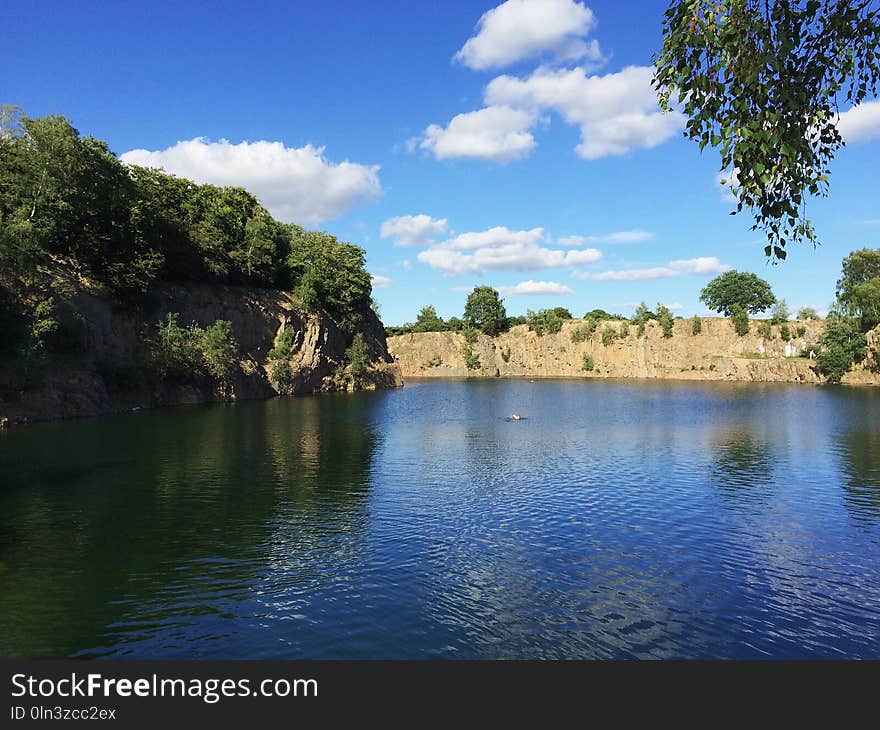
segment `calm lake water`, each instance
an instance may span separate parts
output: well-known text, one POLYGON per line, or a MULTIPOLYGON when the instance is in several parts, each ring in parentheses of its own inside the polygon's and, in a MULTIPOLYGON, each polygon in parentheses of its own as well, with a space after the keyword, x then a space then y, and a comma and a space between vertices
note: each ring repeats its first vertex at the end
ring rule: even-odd
POLYGON ((412 381, 401 391, 275 400, 39 425, 0 436, 0 657, 233 658, 467 658, 880 657, 880 391, 828 387, 586 381, 412 381), (527 417, 519 422, 505 420, 514 410, 527 417))

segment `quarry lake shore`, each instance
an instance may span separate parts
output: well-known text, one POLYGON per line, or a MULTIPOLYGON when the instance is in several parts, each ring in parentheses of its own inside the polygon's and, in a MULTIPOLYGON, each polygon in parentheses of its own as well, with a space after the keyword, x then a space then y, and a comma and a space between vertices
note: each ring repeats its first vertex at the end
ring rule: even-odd
MULTIPOLYGON (((480 333, 472 344, 459 332, 426 332, 397 335, 387 339, 388 347, 404 378, 470 377, 585 378, 614 378, 777 382, 819 384, 826 382, 809 356, 810 350, 818 352, 817 342, 825 328, 822 320, 789 323, 790 337, 784 341, 778 325, 771 326, 771 338, 759 331, 761 321, 751 321, 748 334, 739 336, 728 318, 702 318, 700 334, 693 334, 692 319, 675 319, 672 336, 666 338, 657 322, 649 321, 641 337, 633 324, 612 320, 600 322, 592 333, 587 333, 585 320, 567 320, 558 333, 538 334, 527 325, 519 325, 493 338, 480 333)), ((843 385, 880 385, 880 374, 873 354, 843 377, 843 385)), ((875 330, 869 334, 869 352, 876 353, 880 334, 875 330)))

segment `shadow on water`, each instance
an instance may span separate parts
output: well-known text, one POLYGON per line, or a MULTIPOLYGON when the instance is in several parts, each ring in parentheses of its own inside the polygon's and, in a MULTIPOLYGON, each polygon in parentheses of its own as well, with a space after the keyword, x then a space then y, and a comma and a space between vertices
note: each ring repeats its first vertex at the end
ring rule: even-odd
POLYGON ((711 444, 712 461, 709 468, 713 483, 717 485, 727 506, 744 502, 759 502, 767 500, 771 495, 774 488, 774 468, 769 446, 763 435, 746 426, 719 429, 713 434, 711 444))
POLYGON ((848 406, 846 419, 840 422, 834 433, 833 446, 842 476, 841 484, 847 509, 856 520, 874 523, 880 522, 880 400, 877 393, 863 389, 852 390, 838 389, 834 393, 836 399, 848 406))
POLYGON ((328 545, 343 531, 349 531, 366 504, 370 463, 376 440, 370 414, 382 397, 365 394, 336 399, 329 409, 321 398, 281 399, 272 402, 161 411, 65 424, 47 424, 3 435, 0 444, 0 560, 7 568, 0 577, 0 657, 62 657, 93 646, 85 655, 114 653, 116 644, 148 639, 154 627, 178 623, 177 641, 195 640, 186 627, 192 617, 234 614, 234 603, 247 595, 271 559, 276 536, 295 523, 298 544, 317 539, 328 545))

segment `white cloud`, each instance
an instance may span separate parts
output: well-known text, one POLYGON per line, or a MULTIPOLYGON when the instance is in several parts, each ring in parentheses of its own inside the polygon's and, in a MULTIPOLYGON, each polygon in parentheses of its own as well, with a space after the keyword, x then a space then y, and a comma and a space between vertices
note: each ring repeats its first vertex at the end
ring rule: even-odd
POLYGON ((393 217, 383 222, 380 229, 380 234, 383 239, 393 237, 397 246, 425 246, 431 243, 431 236, 447 233, 448 227, 446 219, 434 219, 424 214, 393 217))
POLYGON ((312 225, 337 217, 359 204, 379 197, 382 191, 378 175, 379 166, 368 166, 350 162, 332 163, 323 156, 324 148, 308 145, 298 148, 288 148, 281 142, 259 141, 233 144, 225 140, 211 142, 203 137, 181 142, 165 149, 154 151, 138 149, 121 154, 120 159, 125 163, 164 169, 168 172, 201 183, 208 183, 220 186, 240 186, 253 193, 273 215, 284 221, 312 225))
POLYGON ((472 69, 481 70, 506 66, 521 60, 549 53, 559 60, 574 60, 584 58, 595 61, 601 60, 601 53, 596 40, 588 42, 583 38, 595 27, 595 19, 591 10, 582 3, 571 0, 508 0, 484 14, 477 23, 478 32, 455 54, 455 59, 472 69))
POLYGON ((738 169, 719 172, 716 176, 715 180, 717 185, 721 191, 721 200, 725 202, 737 202, 737 198, 735 192, 739 185, 738 176, 738 169))
POLYGON ((838 129, 847 143, 880 138, 880 100, 865 102, 841 114, 838 121, 838 129))
POLYGON ((400 266, 405 270, 410 270, 412 265, 410 260, 407 259, 400 262, 400 266))
POLYGON ((730 269, 730 265, 722 264, 717 257, 699 257, 697 258, 671 261, 665 266, 637 269, 612 270, 598 273, 575 272, 574 277, 601 281, 635 281, 671 278, 686 274, 700 276, 716 275, 730 269))
POLYGON ((571 288, 558 282, 546 281, 537 281, 529 280, 520 282, 513 286, 502 286, 498 287, 499 292, 505 296, 536 295, 568 295, 573 294, 571 288))
POLYGON ((636 148, 653 148, 671 138, 684 126, 684 116, 676 110, 664 115, 659 110, 656 93, 652 85, 653 68, 645 66, 630 66, 618 72, 604 75, 589 75, 583 67, 557 70, 541 67, 525 79, 504 75, 495 78, 486 86, 485 99, 486 104, 522 109, 558 111, 566 122, 580 127, 581 140, 575 151, 585 160, 625 154, 636 148))
POLYGON ((548 248, 544 244, 546 239, 542 228, 513 232, 505 227, 495 227, 485 231, 464 233, 419 253, 417 259, 450 277, 468 273, 481 274, 487 271, 529 271, 547 268, 573 267, 593 263, 601 259, 602 253, 594 248, 565 250, 548 248))
POLYGON ((601 235, 592 235, 588 236, 576 235, 569 236, 558 239, 559 246, 574 247, 583 245, 587 243, 608 243, 612 244, 621 243, 633 243, 646 241, 652 239, 655 235, 653 232, 636 229, 632 230, 618 231, 601 235))
POLYGON ((669 310, 672 311, 679 311, 683 309, 684 308, 682 304, 677 302, 674 303, 666 305, 669 310))
POLYGON ((436 159, 470 158, 499 163, 505 163, 525 158, 534 148, 536 143, 532 134, 528 130, 537 122, 537 114, 523 109, 515 109, 502 105, 492 105, 479 110, 455 116, 445 128, 435 124, 428 127, 418 143, 419 147, 432 153, 436 159))
POLYGON ((373 288, 380 289, 384 288, 388 288, 392 283, 392 279, 386 276, 378 275, 371 275, 371 281, 373 288))

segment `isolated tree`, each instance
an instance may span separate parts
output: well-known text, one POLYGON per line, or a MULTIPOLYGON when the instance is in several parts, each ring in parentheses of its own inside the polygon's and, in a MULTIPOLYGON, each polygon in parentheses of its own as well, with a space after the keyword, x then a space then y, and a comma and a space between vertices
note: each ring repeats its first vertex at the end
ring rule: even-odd
POLYGON ((506 312, 499 294, 494 288, 485 286, 475 288, 467 298, 463 319, 467 325, 474 327, 491 336, 496 335, 502 331, 506 324, 506 312))
POLYGON ((447 326, 443 319, 439 317, 434 306, 428 305, 420 310, 413 328, 414 332, 436 332, 446 330, 447 326))
POLYGON ((699 144, 701 150, 708 145, 720 149, 722 170, 736 176, 732 190, 738 201, 734 214, 746 207, 754 213, 754 227, 767 235, 766 256, 784 260, 788 241, 817 243, 815 232, 804 211, 807 195, 827 195, 829 164, 844 141, 837 127, 838 102, 855 105, 875 95, 880 74, 880 3, 876 0, 673 0, 663 19, 664 48, 655 59, 655 83, 663 110, 680 109, 687 118, 685 135, 699 144))
POLYGON ((837 281, 836 293, 840 307, 847 313, 859 319, 863 330, 871 329, 880 322, 880 249, 866 249, 851 252, 843 261, 841 279, 837 281))
POLYGON ((752 314, 764 311, 776 301, 769 283, 754 274, 732 270, 720 275, 708 283, 706 287, 700 292, 700 300, 704 302, 709 309, 722 313, 726 316, 731 316, 734 305, 739 305, 747 312, 752 314))
POLYGON ((785 299, 783 299, 776 302, 776 303, 773 307, 771 314, 771 324, 779 324, 789 321, 790 313, 785 299))

